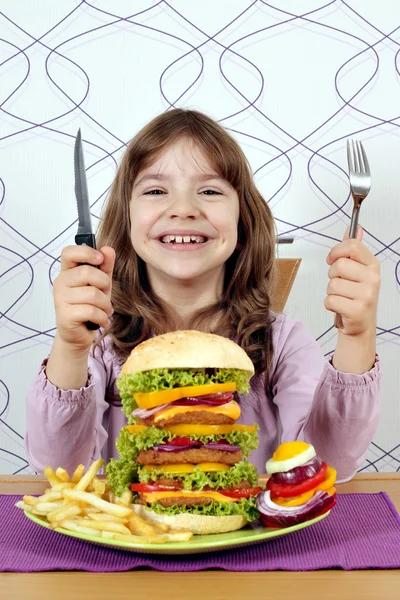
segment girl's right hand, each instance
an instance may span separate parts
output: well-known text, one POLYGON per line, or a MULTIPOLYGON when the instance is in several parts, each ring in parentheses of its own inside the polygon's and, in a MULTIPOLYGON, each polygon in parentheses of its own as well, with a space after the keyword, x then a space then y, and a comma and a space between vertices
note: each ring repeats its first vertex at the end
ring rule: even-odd
POLYGON ((84 322, 91 321, 106 329, 109 324, 109 318, 113 313, 111 301, 112 276, 115 259, 115 251, 110 247, 103 247, 99 252, 86 245, 75 245, 64 248, 61 255, 61 270, 53 285, 54 302, 56 314, 57 336, 64 344, 70 345, 72 350, 85 351, 89 349, 96 335, 96 331, 88 330, 84 322))

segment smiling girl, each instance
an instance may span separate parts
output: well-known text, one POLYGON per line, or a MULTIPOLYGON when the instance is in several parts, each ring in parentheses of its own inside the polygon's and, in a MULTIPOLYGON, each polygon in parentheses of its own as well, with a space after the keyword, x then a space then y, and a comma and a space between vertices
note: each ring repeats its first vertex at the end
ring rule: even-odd
POLYGON ((334 247, 327 256, 329 280, 325 308, 342 316, 343 324, 332 359, 325 360, 319 346, 299 322, 270 310, 275 280, 275 230, 271 211, 254 184, 246 158, 235 140, 212 119, 196 111, 174 109, 155 118, 130 142, 111 189, 97 238, 100 252, 85 246, 69 246, 62 251, 61 271, 53 285, 57 330, 50 356, 45 360, 28 394, 26 448, 31 465, 40 472, 48 464, 73 470, 79 462, 89 463, 101 455, 107 460, 117 455, 115 440, 126 423, 115 382, 132 348, 151 336, 179 329, 199 329, 232 338, 248 353, 256 368, 249 396, 241 398, 241 424, 259 423, 260 444, 249 460, 263 473, 266 461, 281 442, 299 439, 311 443, 324 461, 337 467, 339 481, 351 478, 363 461, 378 424, 379 364, 375 355, 376 314, 379 285, 379 262, 359 240, 345 240, 334 247), (85 322, 91 320, 103 328, 97 333, 86 329, 85 322))

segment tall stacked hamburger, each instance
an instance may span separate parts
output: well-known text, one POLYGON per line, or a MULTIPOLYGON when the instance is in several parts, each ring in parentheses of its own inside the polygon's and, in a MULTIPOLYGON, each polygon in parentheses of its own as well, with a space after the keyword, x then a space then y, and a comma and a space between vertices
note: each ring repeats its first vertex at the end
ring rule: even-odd
POLYGON ((246 353, 231 340, 216 335, 193 331, 177 331, 149 339, 136 347, 124 365, 117 385, 120 391, 123 410, 128 419, 128 425, 122 429, 116 445, 121 459, 110 461, 107 470, 110 487, 117 496, 129 488, 133 493, 133 506, 135 511, 149 519, 168 524, 171 529, 189 529, 195 534, 218 533, 235 530, 258 518, 256 496, 259 491, 257 469, 246 459, 258 444, 257 427, 235 424, 240 416, 240 406, 234 399, 235 392, 248 393, 248 382, 254 371, 253 365, 246 353))

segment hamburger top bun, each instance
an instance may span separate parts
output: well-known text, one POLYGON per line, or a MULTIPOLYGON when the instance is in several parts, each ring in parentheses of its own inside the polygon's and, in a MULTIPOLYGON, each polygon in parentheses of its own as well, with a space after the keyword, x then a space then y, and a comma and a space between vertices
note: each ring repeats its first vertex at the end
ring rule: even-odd
POLYGON ((135 512, 144 519, 154 522, 167 524, 171 531, 186 529, 190 531, 194 534, 201 535, 223 533, 238 530, 245 526, 248 522, 245 516, 241 515, 215 516, 193 514, 184 512, 174 515, 159 514, 144 506, 145 505, 134 504, 131 506, 135 512))
POLYGON ((137 372, 141 372, 161 368, 175 369, 196 368, 214 368, 237 369, 246 371, 250 379, 254 372, 253 364, 244 350, 234 342, 227 338, 213 334, 192 330, 171 332, 151 338, 143 342, 134 348, 121 370, 121 375, 137 372))

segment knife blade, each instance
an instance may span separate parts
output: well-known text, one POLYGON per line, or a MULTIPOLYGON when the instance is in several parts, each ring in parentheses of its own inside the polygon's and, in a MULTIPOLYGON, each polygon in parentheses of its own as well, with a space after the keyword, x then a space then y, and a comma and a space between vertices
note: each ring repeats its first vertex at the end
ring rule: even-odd
POLYGON ((79 245, 88 245, 96 249, 95 235, 94 237, 91 223, 89 201, 88 191, 82 144, 81 130, 79 129, 76 136, 74 151, 74 164, 75 186, 75 194, 77 203, 78 215, 78 230, 75 239, 75 243, 79 245))
MULTIPOLYGON (((76 136, 74 150, 74 165, 75 191, 78 213, 78 230, 75 236, 75 243, 78 245, 86 245, 96 249, 96 240, 93 232, 91 223, 89 199, 86 175, 83 152, 81 132, 80 127, 76 136)), ((88 330, 95 330, 99 329, 99 325, 90 321, 85 323, 88 330)))

